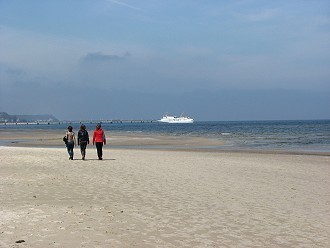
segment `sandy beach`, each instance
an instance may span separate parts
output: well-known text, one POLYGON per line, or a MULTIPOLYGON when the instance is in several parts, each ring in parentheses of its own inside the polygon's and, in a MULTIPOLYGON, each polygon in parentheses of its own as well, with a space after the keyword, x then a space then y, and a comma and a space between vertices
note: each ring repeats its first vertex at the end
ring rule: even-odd
POLYGON ((121 149, 105 148, 103 161, 97 160, 96 152, 93 146, 88 147, 86 161, 80 160, 79 149, 75 149, 75 160, 69 161, 65 148, 23 147, 0 146, 0 193, 0 247, 209 247, 329 247, 330 224, 330 165, 330 157, 313 155, 241 153, 237 152, 218 152, 121 149))

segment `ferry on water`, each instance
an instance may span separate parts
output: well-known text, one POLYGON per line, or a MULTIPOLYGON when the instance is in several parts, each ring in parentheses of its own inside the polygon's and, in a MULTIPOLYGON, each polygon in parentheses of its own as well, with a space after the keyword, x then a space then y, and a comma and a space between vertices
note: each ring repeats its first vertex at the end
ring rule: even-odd
POLYGON ((181 115, 180 117, 175 116, 171 116, 168 114, 164 114, 162 118, 159 120, 158 120, 159 122, 170 123, 192 123, 195 121, 191 118, 186 116, 181 115))

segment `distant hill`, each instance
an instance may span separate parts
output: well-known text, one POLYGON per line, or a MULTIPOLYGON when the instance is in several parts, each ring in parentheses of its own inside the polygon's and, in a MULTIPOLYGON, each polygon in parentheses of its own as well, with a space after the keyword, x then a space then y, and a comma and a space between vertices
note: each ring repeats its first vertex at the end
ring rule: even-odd
POLYGON ((41 115, 11 115, 5 112, 0 112, 0 122, 43 122, 47 121, 48 122, 58 122, 59 120, 55 117, 52 115, 47 114, 41 115))
POLYGON ((44 114, 46 115, 17 115, 18 120, 22 122, 31 121, 29 122, 36 121, 34 122, 41 121, 47 121, 51 122, 56 121, 54 122, 60 121, 57 118, 52 115, 44 114))
POLYGON ((8 113, 4 112, 0 112, 0 122, 16 122, 17 118, 17 116, 15 115, 9 115, 8 113))

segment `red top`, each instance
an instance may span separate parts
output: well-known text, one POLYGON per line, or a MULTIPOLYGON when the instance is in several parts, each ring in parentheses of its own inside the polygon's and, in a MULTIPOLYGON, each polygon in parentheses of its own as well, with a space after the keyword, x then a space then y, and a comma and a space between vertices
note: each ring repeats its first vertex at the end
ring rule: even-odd
POLYGON ((104 142, 102 143, 106 144, 106 140, 104 132, 102 129, 96 129, 95 131, 94 129, 93 138, 93 146, 95 142, 104 142))

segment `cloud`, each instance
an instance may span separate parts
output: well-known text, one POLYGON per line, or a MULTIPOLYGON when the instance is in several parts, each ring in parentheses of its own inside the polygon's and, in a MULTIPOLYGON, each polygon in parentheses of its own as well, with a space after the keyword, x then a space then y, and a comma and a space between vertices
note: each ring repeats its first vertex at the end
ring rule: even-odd
POLYGON ((21 76, 25 74, 26 74, 22 69, 14 68, 7 68, 5 71, 6 74, 10 76, 21 76))
POLYGON ((109 54, 104 54, 101 52, 97 52, 95 53, 89 53, 86 55, 82 57, 82 61, 87 62, 105 62, 116 61, 120 61, 124 60, 131 55, 127 52, 123 55, 122 56, 109 54))
POLYGON ((107 0, 107 2, 108 2, 119 5, 125 7, 136 10, 140 11, 141 10, 143 9, 130 5, 125 3, 121 1, 113 0, 107 0))
POLYGON ((273 19, 275 17, 278 15, 278 10, 276 9, 266 9, 258 13, 250 14, 238 14, 237 16, 244 19, 245 20, 251 22, 259 22, 273 19))

